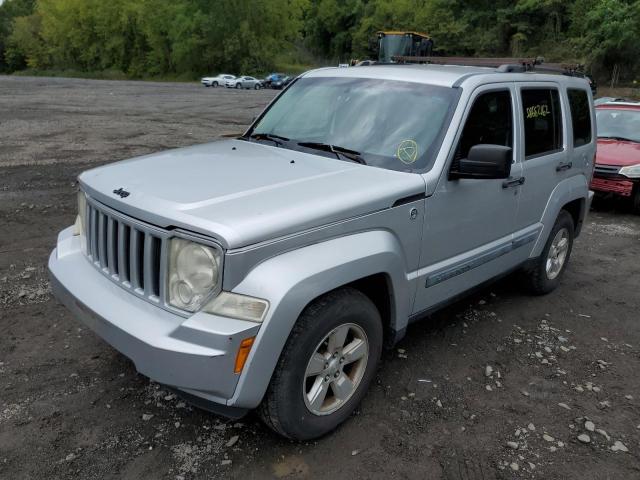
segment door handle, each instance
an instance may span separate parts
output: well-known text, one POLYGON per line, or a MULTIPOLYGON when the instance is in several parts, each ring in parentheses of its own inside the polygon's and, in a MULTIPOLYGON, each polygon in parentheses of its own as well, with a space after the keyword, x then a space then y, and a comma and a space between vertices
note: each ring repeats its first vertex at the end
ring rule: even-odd
POLYGON ((572 168, 572 162, 567 162, 569 163, 562 163, 557 165, 556 168, 556 172, 559 172, 568 170, 572 168))
POLYGON ((525 177, 518 177, 520 178, 513 179, 509 179, 503 182, 502 184, 502 188, 504 189, 508 188, 515 187, 522 185, 525 183, 525 177))

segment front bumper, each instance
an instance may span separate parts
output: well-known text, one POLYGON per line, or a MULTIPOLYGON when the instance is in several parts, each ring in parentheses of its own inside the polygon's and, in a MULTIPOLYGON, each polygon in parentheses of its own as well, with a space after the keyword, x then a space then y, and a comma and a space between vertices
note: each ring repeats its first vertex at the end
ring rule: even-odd
POLYGON ((603 178, 594 176, 591 182, 590 188, 599 192, 608 193, 612 193, 623 196, 628 197, 632 195, 634 183, 632 180, 627 180, 612 178, 603 178))
POLYGON ((79 237, 73 236, 71 227, 59 233, 57 248, 50 255, 49 266, 52 289, 55 296, 85 324, 116 349, 132 360, 139 372, 158 382, 174 387, 189 394, 221 406, 211 405, 210 410, 233 417, 240 416, 247 410, 228 406, 228 400, 233 397, 240 375, 234 374, 235 356, 243 339, 257 335, 259 326, 255 323, 198 313, 186 318, 164 310, 132 295, 97 271, 81 253, 79 237))

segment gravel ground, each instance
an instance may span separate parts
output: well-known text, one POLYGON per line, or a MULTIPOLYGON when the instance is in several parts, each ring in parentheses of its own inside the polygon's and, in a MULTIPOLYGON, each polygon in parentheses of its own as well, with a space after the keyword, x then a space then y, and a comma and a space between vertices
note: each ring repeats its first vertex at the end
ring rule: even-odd
POLYGON ((402 343, 386 354, 371 391, 353 418, 336 432, 316 442, 300 444, 286 441, 269 432, 252 414, 239 422, 226 420, 190 407, 162 386, 137 374, 130 362, 73 319, 50 295, 45 265, 58 231, 74 221, 75 176, 88 167, 163 149, 199 143, 241 131, 272 97, 274 92, 207 89, 194 84, 96 81, 64 79, 0 77, 0 478, 126 479, 266 478, 547 479, 640 479, 640 327, 639 322, 640 220, 616 204, 599 202, 575 246, 571 264, 560 288, 549 296, 533 298, 522 293, 510 277, 410 328, 402 343))

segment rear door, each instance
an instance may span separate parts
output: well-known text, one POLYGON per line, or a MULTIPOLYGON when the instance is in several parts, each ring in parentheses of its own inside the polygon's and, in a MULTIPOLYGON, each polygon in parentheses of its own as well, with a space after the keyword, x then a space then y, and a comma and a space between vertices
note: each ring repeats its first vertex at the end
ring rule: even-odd
POLYGON ((521 189, 520 206, 516 222, 516 229, 522 229, 536 225, 541 229, 540 222, 552 192, 561 180, 572 174, 571 160, 567 154, 567 146, 566 133, 569 127, 566 118, 566 107, 558 84, 550 82, 522 83, 517 85, 520 120, 523 125, 521 140, 523 147, 519 152, 525 181, 521 189))

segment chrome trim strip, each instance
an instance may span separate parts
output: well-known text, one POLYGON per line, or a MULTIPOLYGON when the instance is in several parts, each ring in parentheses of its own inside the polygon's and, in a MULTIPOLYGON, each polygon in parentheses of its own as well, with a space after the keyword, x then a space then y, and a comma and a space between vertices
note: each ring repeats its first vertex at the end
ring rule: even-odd
POLYGON ((426 277, 425 284, 425 288, 428 288, 474 269, 511 252, 516 249, 533 242, 537 239, 541 229, 537 229, 534 231, 525 233, 511 239, 505 243, 454 265, 446 267, 426 277))

